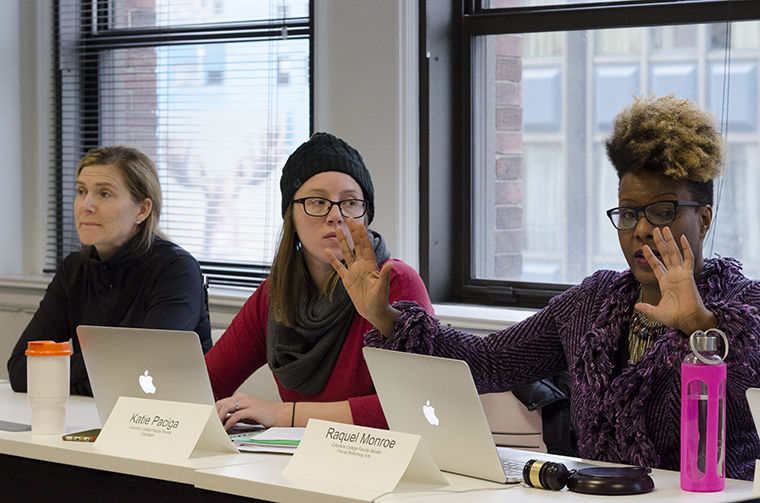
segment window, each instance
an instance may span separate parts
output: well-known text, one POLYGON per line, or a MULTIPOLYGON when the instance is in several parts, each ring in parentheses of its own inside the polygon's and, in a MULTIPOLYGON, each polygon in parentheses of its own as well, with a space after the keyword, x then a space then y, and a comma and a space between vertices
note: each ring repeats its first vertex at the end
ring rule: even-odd
POLYGON ((724 179, 716 187, 716 218, 705 242, 705 256, 734 256, 743 262, 747 276, 760 278, 760 229, 742 224, 756 220, 760 142, 758 96, 760 92, 760 11, 748 1, 654 2, 632 1, 597 3, 549 0, 487 0, 467 2, 443 14, 440 1, 427 3, 427 43, 428 105, 423 101, 422 137, 428 140, 422 151, 428 153, 426 185, 431 196, 423 211, 427 225, 422 262, 434 299, 535 306, 601 268, 624 270, 627 266, 604 210, 616 205, 617 176, 605 156, 604 143, 615 115, 636 95, 671 94, 689 98, 715 116, 729 147, 724 179), (451 263, 456 276, 449 282, 435 275, 441 260, 451 263), (436 241, 432 230, 444 228, 456 237, 449 242, 436 241), (448 148, 448 158, 434 164, 432 158, 448 148), (448 67, 448 80, 432 77, 448 67), (450 37, 437 36, 448 25, 450 37), (450 135, 450 145, 436 140, 450 135), (450 197, 431 197, 443 192, 450 197))
POLYGON ((76 163, 87 150, 98 145, 125 144, 139 148, 157 163, 164 199, 159 227, 172 240, 194 254, 212 282, 253 287, 267 275, 281 227, 279 181, 281 168, 288 154, 309 137, 311 101, 310 80, 310 1, 302 0, 62 0, 58 3, 59 89, 59 164, 53 170, 57 180, 55 227, 49 231, 54 245, 47 260, 50 268, 79 245, 72 214, 76 163))

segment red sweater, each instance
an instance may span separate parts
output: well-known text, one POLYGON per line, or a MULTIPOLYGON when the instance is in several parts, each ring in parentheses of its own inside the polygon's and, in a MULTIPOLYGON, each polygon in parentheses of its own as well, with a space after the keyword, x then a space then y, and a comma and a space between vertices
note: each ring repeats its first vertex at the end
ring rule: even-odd
MULTIPOLYGON (((244 381, 261 366, 266 364, 266 330, 268 313, 267 284, 265 280, 243 306, 220 339, 205 356, 206 363, 215 397, 219 399, 231 396, 244 381)), ((364 345, 364 334, 374 327, 357 313, 350 327, 341 352, 325 388, 318 395, 303 394, 283 387, 275 377, 282 400, 286 402, 301 401, 314 401, 323 402, 342 401, 348 399, 354 424, 387 429, 387 424, 361 351, 364 345)), ((398 260, 392 260, 389 301, 406 300, 416 301, 429 312, 433 311, 425 286, 416 271, 406 264, 398 260)))

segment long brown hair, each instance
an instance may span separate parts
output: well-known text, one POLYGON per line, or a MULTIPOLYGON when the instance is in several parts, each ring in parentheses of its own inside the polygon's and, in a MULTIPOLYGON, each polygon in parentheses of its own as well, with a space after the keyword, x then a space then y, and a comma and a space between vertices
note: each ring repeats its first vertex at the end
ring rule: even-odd
POLYGON ((334 271, 319 289, 315 284, 310 275, 298 236, 296 232, 293 216, 294 206, 291 201, 283 217, 283 226, 277 251, 273 260, 270 273, 267 282, 267 295, 270 308, 275 317, 276 322, 286 326, 293 326, 300 303, 305 295, 307 298, 318 295, 332 295, 335 288, 340 278, 334 271))

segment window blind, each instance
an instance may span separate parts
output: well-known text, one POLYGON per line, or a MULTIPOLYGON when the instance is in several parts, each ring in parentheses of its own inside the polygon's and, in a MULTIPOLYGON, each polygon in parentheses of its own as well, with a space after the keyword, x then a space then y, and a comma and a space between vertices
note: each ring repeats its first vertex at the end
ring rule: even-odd
POLYGON ((237 286, 256 286, 267 276, 281 228, 279 182, 281 168, 289 153, 310 136, 310 96, 311 8, 309 0, 59 0, 57 7, 59 94, 57 149, 60 161, 50 169, 56 188, 54 213, 48 233, 51 244, 46 261, 50 269, 80 245, 74 224, 73 206, 76 165, 85 152, 95 146, 121 144, 139 148, 156 162, 164 196, 159 229, 197 258, 211 282, 237 286))

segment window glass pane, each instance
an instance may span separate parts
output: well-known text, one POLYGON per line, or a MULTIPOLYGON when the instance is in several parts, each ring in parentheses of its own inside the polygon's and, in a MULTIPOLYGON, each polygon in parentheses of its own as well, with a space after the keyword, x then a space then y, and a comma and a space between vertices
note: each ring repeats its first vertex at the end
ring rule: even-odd
POLYGON ((646 28, 624 28, 620 29, 616 29, 600 30, 595 33, 594 39, 596 42, 596 54, 602 54, 627 55, 636 55, 640 53, 642 48, 642 33, 646 28))
POLYGON ((671 52, 678 49, 686 49, 692 51, 697 50, 697 26, 693 25, 686 25, 682 26, 663 26, 650 28, 652 49, 655 51, 671 52))
POLYGON ((744 265, 744 273, 749 277, 760 278, 760 260, 753 257, 760 257, 760 236, 756 229, 760 207, 757 194, 760 189, 760 156, 757 142, 746 143, 737 141, 730 143, 728 152, 729 162, 725 169, 726 173, 720 184, 716 186, 716 193, 720 198, 721 204, 716 208, 712 230, 705 242, 704 252, 707 256, 717 253, 721 255, 740 258, 744 265))
POLYGON ((760 45, 760 34, 757 28, 758 22, 738 22, 731 24, 718 24, 711 26, 709 44, 710 42, 710 48, 720 50, 729 47, 734 50, 757 50, 760 45))
MULTIPOLYGON (((61 167, 60 176, 61 218, 55 230, 56 254, 59 258, 80 247, 72 216, 74 172, 76 164, 87 149, 100 145, 125 144, 140 149, 156 162, 164 196, 158 228, 196 257, 215 281, 256 284, 271 262, 281 227, 279 182, 280 170, 288 154, 308 138, 310 126, 309 35, 302 28, 286 37, 252 33, 233 38, 218 38, 221 28, 210 35, 206 30, 183 29, 180 43, 164 43, 163 37, 123 32, 83 33, 92 5, 71 0, 62 0, 61 43, 61 167), (79 36, 98 43, 81 44, 79 36), (230 279, 226 271, 234 268, 230 279)), ((115 3, 116 14, 130 6, 156 10, 152 23, 161 21, 160 8, 171 2, 173 14, 191 24, 212 21, 202 10, 210 6, 235 15, 240 22, 266 18, 282 6, 304 6, 308 15, 308 1, 288 2, 273 0, 250 2, 210 1, 160 2, 122 0, 115 3)))
POLYGON ((542 143, 524 144, 524 165, 536 168, 523 172, 524 193, 522 219, 523 251, 523 269, 521 279, 526 281, 545 282, 560 282, 562 274, 564 223, 565 177, 566 170, 556 170, 555 166, 562 164, 562 146, 557 143, 542 143))
POLYGON ((187 249, 206 260, 270 263, 280 225, 279 173, 285 159, 308 135, 308 40, 287 40, 230 44, 211 44, 161 48, 158 55, 157 118, 158 157, 165 189, 172 197, 162 218, 162 228, 187 249), (270 65, 269 56, 277 53, 278 60, 270 65))
POLYGON ((102 53, 101 60, 102 143, 109 144, 122 142, 127 138, 157 161, 165 199, 159 228, 200 259, 215 261, 223 260, 262 263, 270 263, 280 224, 279 171, 287 155, 308 136, 308 78, 307 74, 308 40, 288 40, 221 44, 204 44, 119 50, 102 53), (270 66, 270 54, 277 54, 280 59, 270 66), (132 71, 125 75, 124 67, 132 71))
POLYGON ((637 95, 670 95, 689 98, 714 115, 728 143, 726 174, 716 193, 716 218, 705 245, 705 256, 732 256, 744 262, 747 273, 760 278, 760 227, 739 224, 754 221, 760 212, 753 194, 760 192, 759 155, 760 150, 758 68, 760 61, 760 22, 751 22, 578 31, 519 35, 491 35, 476 37, 473 70, 474 169, 472 270, 477 279, 575 283, 599 268, 623 269, 627 267, 617 242, 617 234, 604 212, 617 204, 617 176, 605 156, 604 145, 615 115, 637 95))
POLYGON ((562 33, 547 32, 545 33, 531 33, 523 35, 500 35, 497 40, 504 40, 511 38, 517 42, 514 43, 521 43, 524 49, 522 53, 524 57, 532 57, 536 58, 544 56, 560 56, 564 46, 562 33))
POLYGON ((593 148, 593 163, 595 176, 592 183, 593 196, 592 203, 591 230, 592 234, 590 241, 592 245, 590 258, 589 271, 594 271, 600 269, 608 269, 621 270, 628 267, 620 250, 617 233, 606 214, 607 209, 618 206, 617 192, 618 180, 616 172, 607 158, 603 141, 596 141, 593 148))
POLYGON ((271 19, 309 17, 309 0, 283 0, 279 1, 261 0, 111 0, 112 12, 108 25, 113 28, 147 28, 159 26, 166 26, 247 21, 259 21, 271 19))

